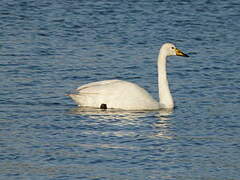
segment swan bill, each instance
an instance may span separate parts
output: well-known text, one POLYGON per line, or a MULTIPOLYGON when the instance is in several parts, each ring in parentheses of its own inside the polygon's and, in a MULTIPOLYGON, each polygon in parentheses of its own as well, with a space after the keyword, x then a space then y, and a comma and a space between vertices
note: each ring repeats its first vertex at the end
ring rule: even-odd
POLYGON ((188 55, 184 53, 180 50, 176 48, 176 55, 179 56, 190 57, 188 55))

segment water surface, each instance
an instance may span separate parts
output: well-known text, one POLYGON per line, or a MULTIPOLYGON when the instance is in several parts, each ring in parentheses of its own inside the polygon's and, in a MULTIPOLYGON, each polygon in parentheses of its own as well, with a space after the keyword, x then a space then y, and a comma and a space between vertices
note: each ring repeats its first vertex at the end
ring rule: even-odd
POLYGON ((240 24, 239 2, 234 0, 213 2, 205 0, 201 1, 98 1, 24 1, 3 0, 0 9, 0 78, 0 96, 0 179, 145 179, 184 180, 188 179, 201 180, 240 180, 240 159, 239 82, 239 48, 240 38, 239 34, 240 24), (154 97, 158 99, 156 61, 160 46, 165 42, 172 42, 191 56, 190 58, 170 57, 168 64, 168 72, 171 90, 176 104, 174 112, 156 111, 140 112, 106 111, 79 109, 66 95, 79 86, 89 82, 116 78, 137 83, 148 90, 154 97))

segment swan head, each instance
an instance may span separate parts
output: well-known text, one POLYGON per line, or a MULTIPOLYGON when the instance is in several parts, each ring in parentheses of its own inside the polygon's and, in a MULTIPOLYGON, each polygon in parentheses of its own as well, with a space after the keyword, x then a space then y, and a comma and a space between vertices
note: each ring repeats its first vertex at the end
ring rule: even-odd
POLYGON ((163 44, 160 50, 160 53, 165 55, 166 56, 180 56, 189 57, 188 55, 184 53, 180 50, 177 48, 176 47, 174 44, 170 43, 166 43, 164 44, 163 44))

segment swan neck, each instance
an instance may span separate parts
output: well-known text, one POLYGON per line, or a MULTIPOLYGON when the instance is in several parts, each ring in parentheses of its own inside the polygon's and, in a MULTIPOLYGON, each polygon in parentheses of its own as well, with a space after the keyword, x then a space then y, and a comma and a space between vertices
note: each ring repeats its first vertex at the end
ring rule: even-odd
POLYGON ((174 106, 173 98, 172 97, 169 87, 169 83, 168 83, 166 67, 167 62, 166 61, 167 57, 164 52, 161 52, 161 49, 159 54, 158 61, 158 77, 159 95, 159 100, 160 108, 173 108, 174 106))

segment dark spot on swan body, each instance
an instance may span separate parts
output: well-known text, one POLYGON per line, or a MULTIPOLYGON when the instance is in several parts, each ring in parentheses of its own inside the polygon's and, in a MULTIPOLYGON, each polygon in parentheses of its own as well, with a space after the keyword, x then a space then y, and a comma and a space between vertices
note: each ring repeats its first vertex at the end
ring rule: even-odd
POLYGON ((101 104, 100 107, 100 109, 107 109, 107 104, 101 104))

